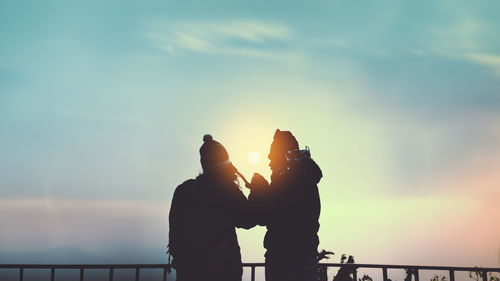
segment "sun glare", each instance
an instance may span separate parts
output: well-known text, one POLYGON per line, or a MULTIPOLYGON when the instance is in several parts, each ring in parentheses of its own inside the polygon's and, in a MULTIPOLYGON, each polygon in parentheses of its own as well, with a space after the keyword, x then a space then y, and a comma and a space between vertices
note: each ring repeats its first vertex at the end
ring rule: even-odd
POLYGON ((260 160, 261 156, 260 158, 260 154, 261 153, 253 151, 255 152, 250 152, 248 156, 248 158, 249 162, 253 164, 257 164, 260 160))

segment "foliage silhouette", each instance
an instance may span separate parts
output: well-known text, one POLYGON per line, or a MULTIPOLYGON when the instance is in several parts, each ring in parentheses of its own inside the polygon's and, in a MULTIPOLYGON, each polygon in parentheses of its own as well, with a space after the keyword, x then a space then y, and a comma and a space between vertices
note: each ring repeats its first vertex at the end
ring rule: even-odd
POLYGON ((435 275, 429 280, 432 281, 445 281, 447 280, 445 276, 443 275, 435 275))
MULTIPOLYGON (((322 265, 318 265, 318 271, 319 281, 327 281, 328 279, 327 270, 327 266, 322 265)), ((328 256, 333 255, 334 255, 334 252, 328 251, 327 251, 323 249, 318 255, 318 264, 321 260, 325 259, 329 259, 330 257, 328 256)))
POLYGON ((335 281, 354 281, 354 275, 357 271, 357 267, 354 265, 355 261, 353 256, 349 255, 348 259, 345 254, 342 254, 340 263, 345 264, 341 266, 336 275, 333 279, 335 281))
POLYGON ((406 275, 404 279, 404 281, 410 281, 412 280, 412 276, 415 276, 415 281, 416 279, 417 270, 415 269, 410 268, 406 268, 405 271, 406 275))
POLYGON ((373 280, 369 275, 365 274, 364 273, 363 277, 358 279, 360 281, 373 281, 373 280))
POLYGON ((497 276, 490 272, 489 275, 489 281, 500 281, 500 277, 497 276))

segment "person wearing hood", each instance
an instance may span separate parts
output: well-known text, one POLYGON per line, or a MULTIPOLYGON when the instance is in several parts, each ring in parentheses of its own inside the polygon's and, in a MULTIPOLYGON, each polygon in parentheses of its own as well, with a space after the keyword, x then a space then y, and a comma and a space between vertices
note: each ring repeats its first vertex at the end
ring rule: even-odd
POLYGON ((176 271, 177 281, 213 280, 224 281, 241 281, 242 273, 242 266, 240 250, 236 234, 235 227, 249 229, 257 224, 250 208, 250 203, 244 195, 237 183, 236 169, 230 161, 226 149, 209 135, 205 135, 203 139, 204 142, 200 149, 200 157, 203 173, 196 178, 188 180, 176 188, 172 201, 169 216, 169 252, 173 259, 172 264, 176 271))
POLYGON ((259 174, 254 174, 250 186, 252 192, 249 198, 255 205, 254 214, 257 218, 258 224, 268 227, 264 240, 264 245, 266 249, 265 260, 265 271, 266 281, 307 281, 318 280, 318 253, 317 249, 319 242, 317 233, 319 229, 320 199, 317 185, 322 177, 322 173, 319 167, 310 156, 310 149, 300 150, 297 141, 291 132, 277 129, 275 133, 268 157, 270 161, 269 165, 272 171, 270 184, 259 174))

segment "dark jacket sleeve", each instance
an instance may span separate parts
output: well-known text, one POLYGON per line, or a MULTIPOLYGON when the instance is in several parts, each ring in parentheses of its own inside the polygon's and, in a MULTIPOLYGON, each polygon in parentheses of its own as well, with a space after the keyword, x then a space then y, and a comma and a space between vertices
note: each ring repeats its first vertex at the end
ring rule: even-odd
POLYGON ((308 158, 297 163, 290 174, 281 177, 275 177, 269 188, 262 188, 255 190, 254 194, 250 195, 249 200, 254 204, 254 215, 259 225, 267 225, 277 217, 281 218, 289 217, 293 220, 295 212, 310 212, 314 217, 319 211, 319 197, 317 189, 317 183, 322 179, 322 172, 318 165, 312 159, 308 158))
POLYGON ((261 226, 267 226, 267 218, 269 218, 270 204, 271 202, 269 186, 262 186, 257 188, 252 188, 248 199, 252 210, 252 216, 255 221, 255 223, 261 226))
POLYGON ((257 222, 254 216, 254 209, 251 202, 247 199, 241 190, 235 188, 230 194, 230 198, 227 198, 226 200, 229 211, 232 212, 233 224, 236 227, 240 228, 249 229, 256 226, 257 222))

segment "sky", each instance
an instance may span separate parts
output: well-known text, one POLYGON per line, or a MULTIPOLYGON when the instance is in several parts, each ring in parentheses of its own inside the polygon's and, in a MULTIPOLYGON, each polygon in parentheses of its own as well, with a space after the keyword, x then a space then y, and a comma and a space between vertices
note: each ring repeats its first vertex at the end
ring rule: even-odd
MULTIPOLYGON (((101 254, 123 248, 166 250, 169 206, 176 185, 201 173, 198 151, 204 134, 209 133, 226 147, 234 164, 248 178, 256 171, 269 178, 267 155, 275 129, 291 130, 302 148, 307 145, 325 175, 319 185, 322 204, 320 247, 337 253, 331 261, 338 261, 342 253, 351 254, 361 263, 380 263, 500 267, 500 33, 499 2, 495 1, 316 1, 68 1, 0 1, 0 240, 0 251, 41 250, 68 245, 101 254), (261 160, 253 165, 247 157, 252 151, 261 154, 261 160)), ((262 239, 266 229, 237 230, 244 262, 263 262, 262 239)))

